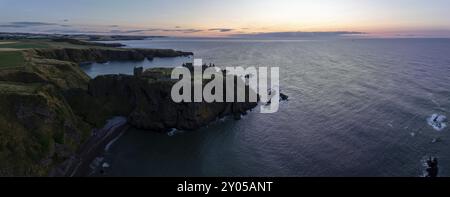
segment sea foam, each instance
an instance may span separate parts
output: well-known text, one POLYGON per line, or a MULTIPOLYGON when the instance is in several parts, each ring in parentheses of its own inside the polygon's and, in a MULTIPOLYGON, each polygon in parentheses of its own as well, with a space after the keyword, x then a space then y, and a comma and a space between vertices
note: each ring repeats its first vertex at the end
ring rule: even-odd
POLYGON ((445 129, 447 127, 446 120, 447 122, 447 117, 443 115, 435 114, 431 115, 427 120, 427 123, 437 131, 441 131, 445 129))

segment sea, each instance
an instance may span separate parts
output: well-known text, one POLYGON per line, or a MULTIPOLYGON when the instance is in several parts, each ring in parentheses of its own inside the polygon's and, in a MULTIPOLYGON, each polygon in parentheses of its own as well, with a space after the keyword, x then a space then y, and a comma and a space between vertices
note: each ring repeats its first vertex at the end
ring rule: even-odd
POLYGON ((173 49, 193 52, 195 57, 160 58, 138 62, 112 62, 81 66, 90 77, 106 74, 132 74, 134 66, 142 66, 146 68, 180 66, 185 62, 192 62, 193 58, 202 58, 204 63, 212 63, 219 67, 235 66, 280 67, 280 91, 289 96, 289 100, 281 102, 278 113, 263 114, 255 110, 238 121, 231 118, 219 120, 197 131, 173 131, 168 134, 134 129, 128 130, 111 144, 105 154, 100 156, 101 167, 94 172, 92 176, 139 176, 164 177, 183 176, 207 177, 214 176, 253 177, 331 177, 423 177, 428 157, 437 157, 439 162, 439 176, 450 176, 450 130, 447 126, 450 107, 450 39, 319 39, 315 40, 199 38, 158 38, 149 40, 119 41, 129 48, 144 48, 173 49))

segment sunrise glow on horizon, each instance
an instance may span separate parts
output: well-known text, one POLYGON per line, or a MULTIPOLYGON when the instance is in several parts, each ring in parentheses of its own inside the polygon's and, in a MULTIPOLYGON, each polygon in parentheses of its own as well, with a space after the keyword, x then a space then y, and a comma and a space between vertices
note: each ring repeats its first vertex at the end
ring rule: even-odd
POLYGON ((447 11, 450 6, 450 1, 442 0, 429 1, 421 0, 400 0, 396 1, 380 0, 317 0, 313 1, 299 0, 229 0, 225 1, 213 0, 194 0, 190 1, 176 0, 137 0, 131 1, 109 0, 58 0, 0 0, 0 32, 25 32, 70 34, 85 33, 177 36, 224 36, 276 32, 330 32, 335 31, 364 32, 370 35, 380 36, 431 37, 450 37, 450 12, 447 11))

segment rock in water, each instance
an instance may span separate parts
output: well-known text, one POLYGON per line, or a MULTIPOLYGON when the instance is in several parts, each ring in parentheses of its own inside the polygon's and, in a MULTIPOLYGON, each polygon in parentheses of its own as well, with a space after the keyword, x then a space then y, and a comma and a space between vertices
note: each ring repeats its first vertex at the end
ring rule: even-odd
MULTIPOLYGON (((272 95, 269 97, 271 97, 267 103, 264 105, 270 105, 272 103, 273 95, 274 94, 278 93, 277 92, 271 89, 269 89, 268 92, 269 95, 272 95)), ((279 101, 287 101, 289 97, 286 95, 282 93, 279 93, 279 101)))
POLYGON ((437 177, 438 175, 439 170, 438 167, 438 159, 435 157, 430 157, 426 162, 427 166, 428 166, 426 170, 426 177, 437 177))
POLYGON ((282 93, 280 93, 280 99, 281 101, 285 101, 288 100, 289 97, 286 95, 282 93))
POLYGON ((427 123, 437 131, 441 131, 445 129, 447 127, 446 120, 447 122, 447 117, 443 115, 435 114, 432 115, 432 116, 427 119, 427 123))

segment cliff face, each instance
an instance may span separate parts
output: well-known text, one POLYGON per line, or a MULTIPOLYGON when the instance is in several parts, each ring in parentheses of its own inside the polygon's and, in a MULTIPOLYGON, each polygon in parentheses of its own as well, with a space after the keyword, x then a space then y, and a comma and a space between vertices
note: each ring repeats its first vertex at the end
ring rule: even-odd
POLYGON ((166 131, 172 128, 188 130, 193 130, 205 125, 219 117, 230 115, 237 117, 256 106, 256 103, 174 103, 170 97, 171 87, 177 81, 169 80, 171 69, 154 69, 143 72, 136 76, 114 75, 100 76, 92 80, 79 68, 78 63, 83 62, 119 60, 141 60, 145 58, 182 56, 193 54, 171 50, 133 49, 106 49, 98 48, 37 49, 24 51, 26 62, 23 67, 8 69, 0 69, 0 176, 47 176, 51 170, 58 166, 64 165, 91 135, 94 128, 102 128, 107 120, 115 116, 127 116, 130 125, 143 129, 157 131, 166 131))
POLYGON ((68 61, 77 63, 90 62, 99 62, 127 60, 134 60, 138 61, 146 59, 144 58, 152 59, 155 57, 169 57, 188 56, 194 53, 177 51, 169 49, 114 49, 94 48, 80 49, 64 48, 62 49, 38 49, 34 50, 37 55, 49 59, 54 59, 64 61, 68 61))
POLYGON ((76 45, 89 46, 106 47, 125 47, 126 45, 119 43, 106 43, 92 42, 88 42, 80 40, 68 38, 59 38, 55 39, 52 39, 53 42, 59 42, 68 43, 76 45))
POLYGON ((3 81, 0 85, 0 108, 2 113, 0 115, 0 176, 46 176, 49 170, 67 158, 86 139, 90 132, 91 127, 74 114, 71 108, 57 89, 53 85, 37 84, 5 83, 3 81))
MULTIPOLYGON (((238 103, 209 103, 205 102, 197 103, 176 103, 171 100, 171 88, 178 80, 170 80, 171 69, 149 69, 140 76, 112 75, 100 76, 90 81, 88 91, 84 96, 80 96, 80 91, 77 96, 71 98, 84 97, 83 99, 69 99, 70 104, 77 107, 80 116, 93 123, 100 121, 112 116, 126 116, 129 120, 129 124, 137 128, 156 131, 166 131, 173 128, 185 130, 192 130, 197 129, 219 118, 231 115, 237 118, 244 114, 249 110, 256 107, 257 103, 248 102, 238 103), (99 106, 93 112, 91 106, 99 106), (82 100, 84 102, 76 102, 82 100)), ((247 92, 250 91, 247 87, 247 92)))

